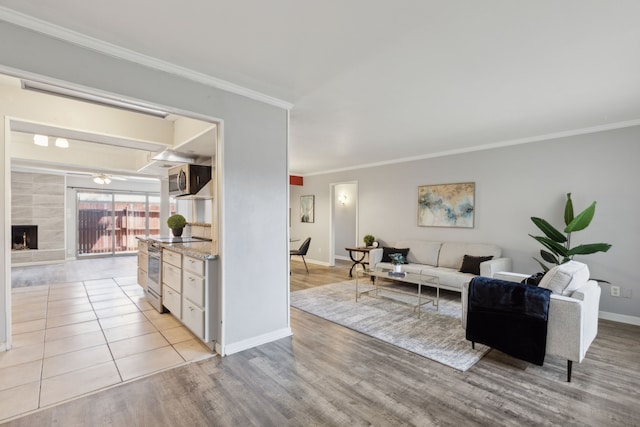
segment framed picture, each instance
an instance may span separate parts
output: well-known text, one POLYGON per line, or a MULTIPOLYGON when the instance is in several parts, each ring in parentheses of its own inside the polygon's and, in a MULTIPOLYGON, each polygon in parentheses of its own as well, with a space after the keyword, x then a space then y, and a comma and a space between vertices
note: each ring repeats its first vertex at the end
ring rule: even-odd
POLYGON ((315 196, 313 195, 305 195, 300 197, 300 216, 301 222, 306 223, 314 223, 314 206, 315 200, 314 202, 315 196))
POLYGON ((463 183, 432 185, 418 186, 418 226, 474 228, 475 194, 475 183, 471 182, 469 183, 463 183))

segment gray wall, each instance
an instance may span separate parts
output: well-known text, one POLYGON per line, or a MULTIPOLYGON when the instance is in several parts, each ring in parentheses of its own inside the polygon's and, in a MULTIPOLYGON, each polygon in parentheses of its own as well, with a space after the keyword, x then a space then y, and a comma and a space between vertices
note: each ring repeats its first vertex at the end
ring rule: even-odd
POLYGON ((334 252, 337 257, 348 258, 349 254, 344 248, 356 245, 362 246, 363 242, 357 242, 356 229, 356 217, 357 213, 356 206, 357 188, 356 184, 350 183, 340 184, 335 185, 334 198, 334 231, 335 235, 334 246, 334 252), (344 204, 340 203, 339 198, 343 194, 348 198, 344 204))
MULTIPOLYGON (((223 119, 223 138, 220 157, 225 160, 219 172, 218 194, 221 208, 220 252, 223 310, 222 341, 228 353, 236 351, 290 334, 288 299, 287 183, 287 141, 288 111, 185 79, 109 56, 5 23, 0 21, 0 39, 13 41, 0 44, 0 69, 31 73, 131 97, 175 109, 180 113, 195 113, 199 118, 208 117, 223 119)), ((0 300, 0 339, 0 343, 6 341, 6 322, 5 301, 0 300)), ((5 147, 5 169, 0 187, 5 189, 1 196, 7 201, 7 163, 5 147)), ((1 296, 7 291, 9 274, 5 260, 1 296)), ((6 249, 2 249, 0 256, 6 258, 6 249)), ((8 212, 2 212, 2 220, 8 212)))
POLYGON ((596 214, 590 227, 573 235, 572 244, 606 242, 614 245, 609 252, 575 258, 588 264, 593 277, 606 279, 621 287, 623 294, 631 291, 632 298, 615 298, 610 296, 609 285, 602 284, 601 311, 634 317, 631 322, 640 320, 640 286, 635 269, 640 252, 636 239, 640 234, 640 222, 637 218, 640 207, 637 185, 640 181, 640 172, 637 163, 640 158, 640 127, 628 128, 470 153, 322 175, 304 177, 304 186, 291 191, 293 207, 298 193, 316 194, 316 223, 310 224, 292 223, 292 235, 311 235, 316 242, 308 257, 322 263, 329 263, 329 232, 327 220, 330 183, 357 180, 359 187, 359 240, 368 232, 387 242, 408 238, 495 243, 502 247, 505 254, 514 260, 514 270, 532 274, 540 269, 531 257, 538 256, 540 246, 528 234, 537 234, 537 229, 530 220, 531 216, 543 217, 561 228, 566 192, 572 192, 576 212, 585 208, 593 201, 597 201, 596 214), (417 187, 421 185, 463 182, 476 182, 475 228, 471 229, 417 227, 417 187))

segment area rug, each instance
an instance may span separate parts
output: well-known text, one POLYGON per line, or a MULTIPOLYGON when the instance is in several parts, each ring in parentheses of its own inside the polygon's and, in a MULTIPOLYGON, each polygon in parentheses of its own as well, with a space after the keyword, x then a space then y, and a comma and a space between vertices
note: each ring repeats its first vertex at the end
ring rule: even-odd
MULTIPOLYGON (((441 294, 439 312, 430 304, 423 306, 420 320, 410 307, 386 300, 364 295, 356 302, 355 297, 355 281, 351 280, 294 292, 291 295, 291 306, 410 351, 461 371, 466 371, 482 358, 491 348, 476 343, 475 350, 471 348, 471 343, 465 339, 465 332, 461 325, 461 306, 459 293, 448 293, 441 294)), ((368 282, 363 285, 361 280, 359 292, 373 288, 368 282)), ((426 292, 427 296, 435 295, 435 289, 430 289, 426 292)))

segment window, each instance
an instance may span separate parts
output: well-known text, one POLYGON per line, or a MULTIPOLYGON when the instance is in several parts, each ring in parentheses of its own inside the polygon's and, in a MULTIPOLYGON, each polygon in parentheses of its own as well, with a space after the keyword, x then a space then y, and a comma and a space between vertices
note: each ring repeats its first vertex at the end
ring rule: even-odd
POLYGON ((120 253, 131 253, 137 250, 137 236, 152 235, 158 235, 160 231, 160 196, 143 193, 128 193, 77 191, 78 238, 77 251, 79 256, 100 254, 109 255, 120 253))

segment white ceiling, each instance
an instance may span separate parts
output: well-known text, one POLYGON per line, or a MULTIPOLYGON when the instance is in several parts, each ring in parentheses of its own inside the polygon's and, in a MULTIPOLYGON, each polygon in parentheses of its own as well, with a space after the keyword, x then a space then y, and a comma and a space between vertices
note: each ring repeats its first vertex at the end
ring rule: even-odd
MULTIPOLYGON (((640 117, 640 2, 636 0, 561 0, 514 1, 500 0, 421 0, 396 2, 375 0, 328 0, 315 2, 295 0, 186 0, 179 2, 113 0, 109 2, 89 2, 82 0, 0 0, 1 6, 123 48, 241 86, 295 104, 291 111, 291 173, 307 174, 409 158, 425 157, 498 145, 527 142, 547 137, 639 123, 640 117)), ((0 18, 12 12, 4 8, 0 18)))

